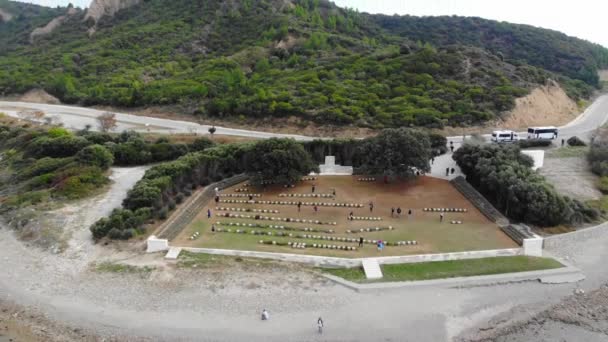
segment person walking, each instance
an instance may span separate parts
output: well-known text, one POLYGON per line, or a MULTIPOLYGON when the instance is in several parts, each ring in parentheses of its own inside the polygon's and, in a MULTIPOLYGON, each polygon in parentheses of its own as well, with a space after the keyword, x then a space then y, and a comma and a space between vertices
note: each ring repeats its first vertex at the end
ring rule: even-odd
POLYGON ((400 207, 398 207, 397 210, 397 217, 400 217, 402 211, 400 207))
POLYGON ((213 223, 211 227, 211 232, 214 233, 216 231, 215 226, 213 223))
POLYGON ((372 201, 371 200, 369 204, 370 212, 373 212, 374 205, 372 201))
POLYGON ((565 140, 563 139, 561 139, 561 146, 563 147, 565 143, 565 140))
POLYGON ((451 170, 448 168, 450 167, 446 168, 446 176, 449 176, 449 171, 451 170))
POLYGON ((435 158, 433 156, 431 159, 431 165, 433 165, 434 161, 435 158))
POLYGON ((451 168, 451 174, 454 174, 455 172, 455 168, 451 168))
POLYGON ((313 184, 311 189, 313 194, 314 193, 315 193, 316 186, 314 185, 316 184, 313 184))
POLYGON ((362 247, 363 246, 364 238, 361 236, 360 235, 359 242, 359 247, 362 247))
POLYGON ((410 209, 408 209, 408 219, 410 219, 412 215, 412 210, 410 209))
POLYGON ((207 215, 208 219, 211 218, 211 214, 212 216, 211 211, 209 208, 207 211, 207 215))
POLYGON ((313 208, 315 213, 318 212, 318 208, 317 205, 313 205, 315 206, 313 208))
POLYGON ((319 317, 317 323, 318 330, 319 334, 322 334, 324 325, 324 323, 321 317, 319 317))
POLYGON ((216 206, 219 202, 220 198, 219 196, 215 196, 215 200, 216 206))
POLYGON ((395 209, 393 206, 391 209, 391 217, 394 217, 395 209))
POLYGON ((301 210, 302 203, 300 200, 297 205, 298 211, 299 213, 301 210))
POLYGON ((444 212, 440 213, 440 223, 442 223, 444 218, 444 213, 442 213, 444 212))
POLYGON ((264 320, 269 320, 269 314, 267 310, 265 309, 264 308, 261 315, 261 319, 264 320))
POLYGON ((354 212, 351 211, 349 214, 348 219, 351 221, 355 220, 354 219, 354 212))

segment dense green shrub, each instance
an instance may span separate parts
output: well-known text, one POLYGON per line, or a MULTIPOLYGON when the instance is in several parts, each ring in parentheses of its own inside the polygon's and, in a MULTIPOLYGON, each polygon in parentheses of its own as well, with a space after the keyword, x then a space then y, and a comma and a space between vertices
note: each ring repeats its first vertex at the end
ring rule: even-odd
POLYGON ((467 177, 468 181, 490 200, 496 207, 504 212, 506 216, 515 220, 540 226, 552 226, 567 223, 576 223, 595 220, 599 214, 585 204, 559 195, 551 185, 547 183, 543 177, 531 169, 533 162, 530 157, 521 154, 518 146, 512 145, 479 145, 465 144, 453 154, 453 158, 467 177))
POLYGON ((37 157, 47 157, 58 158, 74 156, 79 151, 90 144, 90 142, 84 138, 70 135, 66 135, 53 138, 46 136, 37 137, 28 148, 32 156, 37 157))
POLYGON ((429 136, 431 148, 433 152, 433 155, 437 156, 446 153, 448 149, 447 145, 448 141, 446 137, 440 134, 434 133, 429 133, 429 136))
POLYGON ((109 150, 103 146, 99 145, 91 145, 86 147, 79 151, 76 155, 76 160, 82 164, 92 166, 96 166, 104 170, 110 167, 114 160, 113 154, 109 150))
POLYGON ((598 187, 601 192, 605 194, 608 194, 608 176, 604 176, 600 178, 598 187))
POLYGON ((43 157, 43 158, 36 160, 33 164, 28 167, 24 169, 17 175, 19 179, 25 179, 45 174, 56 170, 66 165, 71 163, 74 159, 69 157, 67 158, 57 158, 43 157))
POLYGON ((575 136, 572 136, 574 137, 570 137, 567 141, 567 144, 570 146, 586 146, 586 143, 579 138, 575 136))
POLYGON ((430 164, 429 162, 433 155, 429 135, 425 132, 415 130, 400 128, 402 129, 385 129, 378 135, 374 137, 365 139, 359 147, 356 154, 356 159, 360 161, 359 171, 364 174, 377 176, 400 177, 412 177, 418 172, 426 173, 430 171, 430 164))
POLYGON ((249 175, 251 183, 259 183, 265 180, 271 179, 279 183, 288 184, 297 182, 302 176, 307 175, 312 171, 319 172, 318 165, 314 163, 311 157, 305 150, 302 145, 292 139, 282 139, 272 138, 255 143, 247 152, 246 155, 245 172, 249 175))
POLYGON ((546 139, 522 139, 524 140, 519 140, 517 143, 520 148, 543 147, 547 147, 552 145, 552 140, 546 139))
POLYGON ((604 137, 600 136, 593 140, 595 141, 591 145, 588 153, 587 158, 591 166, 592 172, 600 176, 608 176, 608 141, 604 137))
POLYGON ((190 151, 203 151, 208 148, 214 146, 214 142, 209 139, 205 137, 202 137, 195 139, 189 147, 190 151))

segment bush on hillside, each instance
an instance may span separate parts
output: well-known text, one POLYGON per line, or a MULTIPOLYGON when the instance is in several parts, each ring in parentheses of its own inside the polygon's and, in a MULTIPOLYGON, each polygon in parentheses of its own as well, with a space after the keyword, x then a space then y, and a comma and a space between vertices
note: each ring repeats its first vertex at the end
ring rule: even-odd
POLYGON ((99 145, 91 145, 86 147, 79 151, 76 155, 76 160, 80 163, 84 165, 96 166, 104 170, 108 169, 112 165, 114 158, 112 154, 106 147, 99 145))
POLYGON ((517 145, 521 148, 543 147, 547 147, 552 145, 552 140, 544 139, 526 139, 522 140, 518 140, 517 145))
POLYGON ((567 144, 570 146, 586 146, 586 143, 579 138, 575 136, 572 136, 574 137, 570 137, 567 141, 567 144))

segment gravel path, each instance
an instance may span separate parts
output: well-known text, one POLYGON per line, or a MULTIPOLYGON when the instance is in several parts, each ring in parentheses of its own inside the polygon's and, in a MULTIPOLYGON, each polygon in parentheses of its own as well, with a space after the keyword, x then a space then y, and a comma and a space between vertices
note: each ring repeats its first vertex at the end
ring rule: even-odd
POLYGON ((544 158, 544 165, 540 170, 541 174, 546 177, 549 182, 554 185, 559 192, 565 195, 582 200, 599 199, 603 195, 597 188, 598 177, 590 172, 588 163, 584 156, 579 157, 559 158, 544 158))

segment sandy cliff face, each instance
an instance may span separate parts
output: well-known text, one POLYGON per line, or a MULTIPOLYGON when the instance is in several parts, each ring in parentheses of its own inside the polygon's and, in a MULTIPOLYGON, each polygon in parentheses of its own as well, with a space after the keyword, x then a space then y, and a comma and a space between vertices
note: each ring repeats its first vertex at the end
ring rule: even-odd
POLYGON ((504 122, 499 124, 505 128, 516 129, 525 128, 531 126, 556 125, 562 125, 572 120, 578 115, 580 111, 576 103, 570 98, 556 81, 549 81, 547 85, 535 88, 530 94, 524 97, 517 99, 515 108, 504 116, 504 122))
POLYGON ((53 19, 48 24, 43 27, 39 27, 33 30, 30 34, 30 43, 33 43, 36 38, 45 35, 52 33, 53 31, 64 23, 68 17, 78 13, 78 10, 74 8, 70 8, 66 14, 53 19))
POLYGON ((11 20, 13 16, 12 15, 12 14, 6 11, 7 10, 0 9, 0 22, 7 22, 11 20))
POLYGON ((112 16, 119 11, 138 4, 142 2, 142 0, 92 0, 92 1, 87 11, 87 13, 84 19, 85 20, 93 19, 95 23, 103 16, 112 16))
POLYGON ((608 81, 608 70, 599 70, 598 73, 601 81, 608 81))

